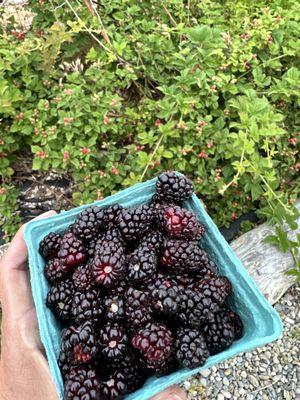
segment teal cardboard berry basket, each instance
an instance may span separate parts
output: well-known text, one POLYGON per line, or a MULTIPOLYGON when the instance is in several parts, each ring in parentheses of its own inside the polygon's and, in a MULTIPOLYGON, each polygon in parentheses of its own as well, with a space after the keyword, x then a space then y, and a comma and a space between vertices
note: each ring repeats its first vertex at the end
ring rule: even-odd
MULTIPOLYGON (((202 222, 206 229, 206 233, 200 244, 211 256, 218 266, 221 274, 227 276, 233 285, 233 293, 229 300, 230 306, 241 316, 244 326, 243 338, 235 342, 227 350, 208 358, 204 366, 193 370, 182 369, 167 376, 150 378, 142 388, 126 397, 127 400, 145 400, 171 385, 179 382, 199 372, 240 353, 248 351, 256 347, 264 345, 277 339, 282 334, 282 324, 277 312, 272 308, 235 254, 227 243, 195 194, 184 206, 196 213, 198 220, 202 222)), ((38 251, 39 243, 50 231, 63 232, 75 219, 77 214, 88 206, 82 206, 45 219, 33 221, 27 224, 25 230, 25 239, 29 252, 29 263, 33 296, 36 308, 41 338, 45 348, 51 372, 61 399, 63 399, 63 380, 57 362, 60 346, 60 340, 61 328, 52 313, 45 305, 45 300, 49 285, 43 274, 44 262, 38 251)), ((155 190, 156 179, 148 181, 131 187, 94 204, 103 207, 113 204, 119 203, 125 207, 130 207, 143 204, 149 201, 155 190)))

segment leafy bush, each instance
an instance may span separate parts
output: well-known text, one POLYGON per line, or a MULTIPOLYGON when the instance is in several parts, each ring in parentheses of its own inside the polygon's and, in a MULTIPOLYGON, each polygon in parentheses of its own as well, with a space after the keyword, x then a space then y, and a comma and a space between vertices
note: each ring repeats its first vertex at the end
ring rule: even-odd
POLYGON ((154 176, 163 169, 176 169, 185 173, 195 182, 196 190, 218 225, 227 225, 243 213, 256 210, 273 223, 287 222, 294 229, 297 213, 292 204, 299 195, 299 174, 300 166, 297 146, 299 142, 299 84, 300 6, 297 0, 255 1, 203 1, 153 0, 146 2, 130 0, 95 1, 53 0, 50 7, 42 0, 28 2, 36 14, 31 31, 24 33, 7 29, 0 37, 0 105, 2 138, 0 142, 0 167, 3 185, 0 196, 4 227, 9 235, 14 231, 10 213, 15 203, 11 192, 8 204, 6 193, 10 191, 15 155, 25 148, 31 149, 34 170, 70 170, 78 188, 74 193, 74 204, 80 204, 104 197, 124 187, 154 176))

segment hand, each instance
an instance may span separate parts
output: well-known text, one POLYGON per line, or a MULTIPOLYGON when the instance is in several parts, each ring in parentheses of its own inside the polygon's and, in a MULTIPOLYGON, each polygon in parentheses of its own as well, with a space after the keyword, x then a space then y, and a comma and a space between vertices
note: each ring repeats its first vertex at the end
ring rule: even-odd
MULTIPOLYGON (((28 255, 26 245, 23 238, 24 225, 17 233, 4 256, 0 261, 0 299, 2 307, 2 326, 0 370, 0 400, 58 400, 58 396, 48 365, 40 338, 38 328, 37 317, 31 292, 27 262, 28 255)), ((186 400, 186 395, 180 388, 173 386, 155 396, 152 400, 186 400)), ((45 218, 55 214, 54 210, 43 214, 36 219, 45 218)))

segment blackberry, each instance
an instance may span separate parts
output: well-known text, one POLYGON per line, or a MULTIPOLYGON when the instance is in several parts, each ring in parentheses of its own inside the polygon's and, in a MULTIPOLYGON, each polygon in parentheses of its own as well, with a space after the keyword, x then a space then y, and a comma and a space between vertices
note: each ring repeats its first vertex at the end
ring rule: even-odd
POLYGON ((110 248, 114 247, 114 251, 117 252, 124 251, 124 245, 122 237, 120 231, 116 228, 110 228, 105 232, 101 235, 99 236, 95 246, 95 252, 101 252, 108 248, 110 248))
POLYGON ((120 359, 124 356, 128 349, 128 337, 123 327, 116 323, 108 323, 100 330, 99 341, 99 345, 101 350, 101 354, 109 361, 120 359))
POLYGON ((222 309, 218 314, 219 314, 221 319, 222 317, 225 322, 225 320, 227 321, 233 326, 234 330, 234 340, 237 340, 241 338, 243 334, 243 324, 241 319, 238 314, 237 314, 227 306, 225 304, 222 309))
POLYGON ((51 232, 46 236, 45 236, 43 240, 40 242, 39 247, 39 251, 42 256, 45 260, 50 260, 57 257, 58 252, 60 247, 61 235, 54 233, 55 232, 51 232))
POLYGON ((204 338, 202 334, 198 330, 194 329, 186 328, 182 328, 178 330, 175 346, 176 348, 176 357, 180 363, 182 367, 191 369, 199 367, 203 365, 209 356, 209 352, 204 338))
POLYGON ((227 297, 231 292, 231 284, 227 278, 223 276, 212 277, 203 279, 199 281, 193 285, 193 290, 198 291, 206 297, 211 299, 220 305, 222 305, 227 297))
POLYGON ((205 268, 210 262, 207 253, 198 246, 197 242, 172 239, 165 239, 163 246, 163 250, 161 260, 160 259, 161 264, 169 270, 178 273, 191 273, 198 272, 205 268))
POLYGON ((228 348, 232 344, 235 339, 235 328, 230 318, 224 317, 224 311, 222 311, 213 315, 213 319, 203 326, 202 331, 205 337, 207 345, 209 350, 212 355, 216 354, 228 348))
POLYGON ((128 321, 129 327, 135 329, 140 327, 146 324, 152 320, 153 316, 153 312, 151 306, 151 301, 149 297, 149 293, 145 291, 136 289, 129 286, 125 293, 125 313, 128 321))
POLYGON ((165 366, 165 362, 171 357, 173 342, 174 341, 172 333, 167 327, 167 326, 161 323, 149 323, 144 327, 138 329, 132 338, 131 343, 134 348, 138 350, 141 356, 144 360, 148 369, 158 371, 165 366))
POLYGON ((153 250, 149 250, 148 247, 143 245, 138 247, 128 258, 127 272, 127 276, 129 281, 136 284, 140 284, 144 283, 148 281, 152 278, 155 273, 157 269, 157 258, 156 254, 153 250))
POLYGON ((178 285, 176 281, 165 276, 160 274, 152 280, 148 286, 150 295, 152 299, 151 303, 156 311, 168 315, 176 315, 180 302, 180 290, 178 285))
POLYGON ((220 310, 220 305, 212 298, 206 297, 201 293, 197 291, 191 289, 187 289, 181 293, 179 312, 178 316, 180 320, 184 325, 198 327, 203 323, 213 319, 214 313, 220 310))
POLYGON ((60 281, 66 276, 67 272, 64 266, 60 260, 61 259, 56 258, 49 260, 45 265, 44 270, 44 274, 48 281, 53 284, 60 281))
POLYGON ((141 242, 140 246, 146 246, 149 250, 154 251, 158 254, 160 254, 163 241, 163 234, 159 231, 150 231, 149 233, 145 235, 141 242))
POLYGON ((79 290, 80 291, 89 290, 93 287, 95 286, 95 281, 92 272, 90 263, 87 264, 79 265, 75 270, 72 276, 75 288, 79 290))
POLYGON ((88 366, 81 366, 77 367, 73 367, 71 370, 67 380, 64 387, 64 400, 100 400, 100 386, 101 382, 98 377, 96 371, 92 367, 88 366))
POLYGON ((94 324, 100 323, 103 312, 103 306, 102 301, 99 290, 95 289, 91 289, 91 290, 83 292, 76 292, 74 295, 72 307, 72 315, 76 323, 80 324, 86 321, 90 321, 94 324))
POLYGON ((180 239, 189 239, 193 240, 199 238, 203 236, 205 231, 203 226, 197 222, 195 214, 185 209, 178 206, 170 207, 164 209, 162 215, 162 219, 161 223, 162 227, 168 236, 180 239))
POLYGON ((97 235, 100 229, 104 224, 104 212, 97 206, 90 206, 82 211, 77 217, 75 222, 72 228, 73 233, 79 238, 84 241, 88 241, 97 235))
POLYGON ((69 363, 69 361, 65 353, 61 351, 60 352, 58 360, 58 365, 60 369, 64 382, 68 376, 70 372, 71 367, 69 363))
POLYGON ((128 209, 122 209, 120 213, 118 226, 124 239, 128 241, 137 241, 146 233, 151 229, 154 219, 155 214, 154 213, 153 208, 147 205, 142 205, 134 208, 128 209))
POLYGON ((156 192, 155 196, 158 201, 160 200, 168 202, 182 202, 188 199, 192 196, 194 190, 193 183, 189 179, 182 175, 178 175, 173 171, 171 172, 165 172, 159 175, 157 179, 156 186, 156 192))
POLYGON ((111 293, 105 297, 104 302, 104 312, 107 319, 108 320, 114 322, 123 320, 125 316, 125 312, 124 299, 122 295, 117 293, 111 293))
POLYGON ((93 258, 94 255, 96 250, 96 246, 101 236, 101 234, 96 236, 95 236, 89 240, 89 241, 86 246, 87 253, 90 258, 93 258))
POLYGON ((125 257, 122 251, 116 251, 114 246, 110 246, 101 252, 97 252, 97 253, 92 261, 91 266, 92 273, 96 283, 101 286, 109 288, 118 284, 122 279, 125 273, 126 264, 125 263, 125 257))
POLYGON ((102 381, 101 385, 100 386, 100 399, 103 400, 117 400, 122 398, 127 392, 127 384, 126 379, 123 373, 119 371, 115 371, 108 376, 106 380, 102 381))
POLYGON ((50 289, 47 295, 46 300, 46 304, 61 321, 70 320, 71 316, 72 305, 74 293, 73 283, 71 279, 66 280, 58 283, 50 289))
POLYGON ((142 386, 145 382, 148 377, 145 371, 141 370, 141 364, 139 360, 135 354, 129 353, 124 355, 121 359, 114 363, 112 363, 112 369, 122 371, 127 385, 127 393, 133 392, 142 386))
POLYGON ((93 326, 90 321, 86 321, 85 323, 77 327, 76 326, 72 326, 63 330, 62 333, 62 338, 61 351, 65 353, 69 361, 73 365, 84 363, 88 363, 96 356, 98 349, 97 343, 93 326))
POLYGON ((66 232, 62 238, 60 244, 60 249, 58 253, 58 258, 60 258, 66 270, 71 270, 76 266, 83 263, 87 258, 83 244, 81 240, 74 236, 73 232, 66 232))
POLYGON ((117 204, 109 206, 104 210, 104 217, 105 221, 108 226, 116 226, 118 223, 119 218, 121 211, 123 208, 120 204, 117 204))

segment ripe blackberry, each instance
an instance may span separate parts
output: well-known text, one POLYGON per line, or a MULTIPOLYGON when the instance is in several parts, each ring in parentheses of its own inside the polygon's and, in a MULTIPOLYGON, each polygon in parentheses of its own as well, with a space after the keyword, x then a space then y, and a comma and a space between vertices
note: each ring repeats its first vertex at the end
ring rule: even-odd
POLYGON ((57 234, 53 232, 51 232, 46 236, 45 236, 43 240, 40 242, 39 247, 39 251, 42 256, 45 260, 50 260, 57 257, 58 252, 60 247, 61 235, 57 234))
POLYGON ((191 273, 198 272, 205 268, 210 262, 207 253, 198 246, 197 242, 172 239, 166 239, 164 242, 162 256, 160 261, 163 266, 167 269, 174 272, 178 273, 191 273))
POLYGON ((209 356, 209 352, 204 338, 202 334, 196 329, 184 328, 180 328, 177 333, 176 344, 175 342, 176 352, 176 357, 180 363, 182 367, 191 369, 199 367, 203 365, 209 356))
POLYGON ((128 322, 129 328, 135 329, 140 327, 146 324, 152 320, 153 316, 153 312, 151 306, 151 301, 149 298, 149 294, 147 291, 135 289, 136 288, 129 287, 125 293, 125 312, 128 322))
POLYGON ((61 321, 69 320, 71 317, 72 304, 74 293, 73 283, 71 279, 66 280, 58 283, 50 289, 47 295, 46 300, 46 304, 61 321))
POLYGON ((140 246, 147 246, 149 250, 155 251, 157 253, 155 254, 160 254, 161 249, 163 241, 163 234, 159 231, 150 231, 149 233, 144 236, 141 242, 140 246))
POLYGON ((124 299, 122 295, 117 293, 110 293, 105 297, 104 302, 104 312, 107 319, 108 320, 112 322, 115 322, 123 320, 125 316, 125 312, 124 299))
POLYGON ((76 326, 72 326, 63 330, 62 333, 62 338, 61 351, 65 353, 69 361, 72 365, 76 365, 82 363, 88 363, 96 356, 98 349, 97 345, 93 326, 90 321, 86 321, 85 323, 77 327, 76 326))
POLYGON ((222 311, 214 314, 212 320, 207 323, 203 326, 202 331, 205 337, 207 345, 209 350, 212 355, 216 354, 226 349, 232 344, 235 339, 235 328, 233 324, 229 318, 224 318, 224 314, 223 309, 222 311))
POLYGON ((64 387, 64 400, 99 400, 100 393, 99 395, 101 381, 99 379, 96 372, 92 367, 83 365, 84 366, 74 367, 72 368, 69 375, 64 387))
POLYGON ((64 382, 68 376, 70 372, 71 367, 68 359, 65 353, 61 351, 60 352, 58 360, 58 365, 60 369, 64 382))
POLYGON ((214 313, 220 310, 220 305, 212 298, 205 296, 201 293, 188 288, 183 292, 181 294, 179 310, 178 316, 180 320, 184 325, 189 326, 198 327, 203 323, 213 319, 214 313))
POLYGON ((60 258, 66 270, 71 270, 76 266, 83 263, 86 259, 86 253, 82 241, 76 237, 74 235, 72 232, 66 232, 62 238, 60 244, 60 249, 58 253, 58 258, 60 258))
POLYGON ((168 360, 171 356, 172 348, 174 339, 173 338, 172 333, 167 327, 167 326, 161 323, 148 323, 145 327, 139 328, 133 336, 131 343, 134 348, 138 350, 141 356, 144 360, 146 364, 147 368, 159 371, 161 367, 165 365, 166 360, 168 360))
POLYGON ((124 355, 121 359, 111 363, 113 370, 117 370, 121 371, 124 376, 127 386, 127 393, 133 392, 142 386, 148 377, 145 371, 141 370, 141 364, 139 360, 134 353, 129 353, 124 355))
POLYGON ((86 250, 89 257, 89 258, 93 258, 96 250, 96 246, 100 237, 101 237, 101 234, 99 234, 90 239, 86 245, 86 250))
POLYGON ((108 226, 116 226, 118 223, 118 221, 121 211, 123 208, 120 204, 117 204, 109 206, 104 210, 104 217, 105 221, 108 226))
POLYGON ((91 321, 94 325, 100 322, 103 314, 103 307, 102 300, 100 296, 100 291, 96 289, 89 289, 91 290, 82 292, 78 291, 74 294, 72 308, 72 315, 74 320, 78 325, 86 321, 91 321))
POLYGON ((150 295, 152 300, 151 304, 152 304, 155 310, 161 313, 168 315, 174 315, 177 313, 180 302, 180 290, 178 285, 176 281, 166 276, 160 274, 152 280, 148 286, 150 295))
POLYGON ((60 281, 66 276, 67 272, 65 268, 60 259, 56 258, 49 260, 45 265, 44 270, 44 274, 48 281, 53 284, 60 281))
POLYGON ((124 245, 121 233, 120 232, 117 228, 110 228, 105 232, 100 235, 99 236, 95 246, 95 252, 101 252, 108 248, 110 248, 114 247, 114 251, 117 252, 124 251, 124 245))
POLYGON ((173 238, 194 240, 203 236, 205 231, 203 226, 198 222, 194 213, 178 206, 170 207, 164 209, 162 215, 162 220, 161 224, 166 234, 173 238))
POLYGON ((199 281, 193 285, 193 290, 203 294, 207 298, 211 299, 220 305, 222 305, 227 297, 231 292, 232 287, 228 279, 224 276, 216 276, 214 277, 206 278, 199 281))
POLYGON ((128 337, 126 333, 124 328, 119 324, 115 323, 108 323, 100 330, 99 341, 99 345, 101 350, 101 354, 109 361, 121 359, 128 350, 128 337))
POLYGON ((156 193, 155 195, 157 200, 167 201, 168 202, 172 202, 172 201, 176 203, 184 201, 188 199, 192 196, 194 190, 193 183, 189 179, 182 175, 178 175, 173 171, 171 172, 165 172, 159 175, 157 179, 156 186, 156 193))
POLYGON ((141 205, 134 208, 128 209, 122 209, 120 213, 118 226, 124 239, 128 241, 137 241, 146 233, 151 229, 154 219, 155 214, 154 213, 153 208, 147 205, 141 205))
POLYGON ((93 276, 96 282, 99 286, 103 286, 109 288, 114 286, 118 284, 122 279, 124 275, 126 266, 125 261, 125 257, 122 251, 116 252, 114 245, 108 247, 101 252, 97 252, 91 264, 91 268, 93 276))
POLYGON ((79 265, 75 270, 72 276, 72 278, 74 283, 74 287, 80 291, 89 290, 93 287, 95 286, 95 281, 92 272, 90 263, 87 264, 79 265))
POLYGON ((243 324, 241 319, 238 314, 237 314, 226 305, 224 305, 221 311, 218 313, 221 319, 222 318, 225 322, 225 320, 233 326, 234 330, 234 340, 237 340, 241 338, 243 334, 243 324))
POLYGON ((100 386, 100 399, 103 400, 116 400, 120 399, 124 396, 123 395, 127 393, 127 384, 126 379, 122 372, 118 371, 115 371, 108 376, 106 380, 102 381, 101 385, 100 386))
POLYGON ((153 276, 157 270, 157 258, 156 254, 153 250, 149 250, 148 247, 143 245, 138 247, 129 257, 128 255, 127 276, 129 281, 135 284, 141 284, 146 282, 150 280, 153 276))
POLYGON ((88 241, 97 235, 100 229, 104 224, 104 212, 97 206, 90 206, 82 211, 77 217, 75 222, 72 228, 73 233, 79 238, 84 241, 88 241))

